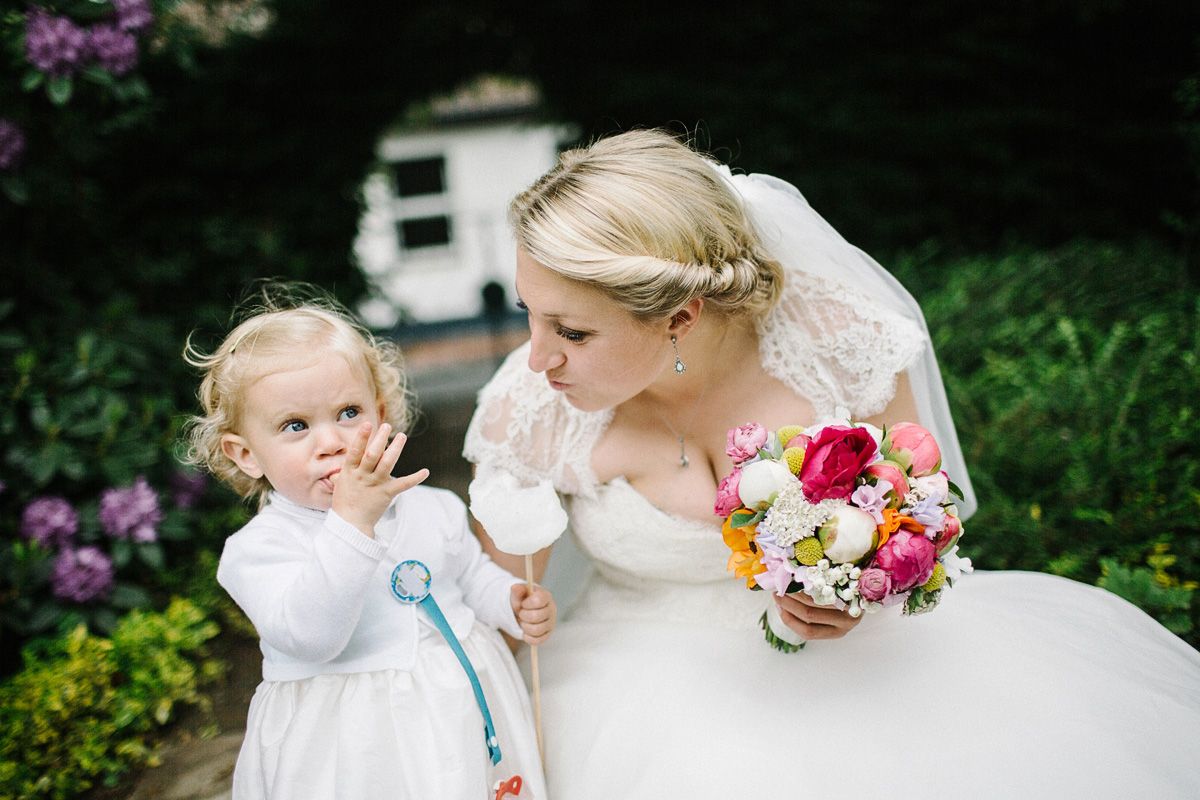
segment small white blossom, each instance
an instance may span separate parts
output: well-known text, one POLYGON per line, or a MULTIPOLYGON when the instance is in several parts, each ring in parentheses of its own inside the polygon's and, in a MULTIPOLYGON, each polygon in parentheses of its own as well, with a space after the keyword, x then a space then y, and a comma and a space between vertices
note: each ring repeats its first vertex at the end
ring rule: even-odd
POLYGON ((817 529, 834 515, 837 509, 846 505, 844 501, 828 499, 816 504, 811 503, 804 497, 802 485, 798 482, 791 482, 780 489, 776 498, 760 524, 774 536, 778 544, 783 547, 791 546, 801 540, 815 535, 817 529))

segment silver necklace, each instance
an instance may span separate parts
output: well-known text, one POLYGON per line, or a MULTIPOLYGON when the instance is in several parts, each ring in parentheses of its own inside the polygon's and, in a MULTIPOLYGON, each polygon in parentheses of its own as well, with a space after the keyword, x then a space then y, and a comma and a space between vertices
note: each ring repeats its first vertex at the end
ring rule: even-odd
POLYGON ((709 387, 707 383, 693 404, 687 420, 683 425, 684 433, 680 433, 661 412, 655 409, 655 413, 677 441, 679 445, 679 468, 688 468, 690 461, 686 452, 685 442, 687 427, 694 418, 701 405, 709 387))

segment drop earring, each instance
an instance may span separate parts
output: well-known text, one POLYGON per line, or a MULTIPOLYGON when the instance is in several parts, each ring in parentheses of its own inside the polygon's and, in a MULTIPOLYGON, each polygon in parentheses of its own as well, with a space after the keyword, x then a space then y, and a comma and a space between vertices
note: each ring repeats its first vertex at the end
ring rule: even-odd
POLYGON ((678 374, 682 375, 685 371, 686 367, 680 356, 676 335, 671 335, 671 342, 673 346, 675 358, 674 367, 674 371, 678 374))

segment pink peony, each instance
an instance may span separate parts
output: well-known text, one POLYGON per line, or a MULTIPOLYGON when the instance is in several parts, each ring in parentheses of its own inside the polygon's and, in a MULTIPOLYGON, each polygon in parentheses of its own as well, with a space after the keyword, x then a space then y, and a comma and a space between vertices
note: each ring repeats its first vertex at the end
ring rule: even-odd
POLYGON ((927 581, 932 573, 936 560, 936 550, 932 542, 922 535, 900 530, 895 533, 877 550, 872 565, 890 574, 894 592, 904 592, 927 581))
POLYGON ((813 503, 826 499, 848 499, 854 490, 856 479, 863 470, 877 456, 877 445, 866 429, 830 425, 822 429, 811 442, 806 451, 805 458, 798 477, 803 485, 806 498, 813 503))
POLYGON ((868 465, 865 470, 865 474, 874 477, 878 480, 890 482, 894 495, 890 504, 894 507, 900 505, 909 488, 908 480, 902 467, 894 462, 885 460, 868 465))
POLYGON ((885 457, 898 463, 906 468, 913 477, 920 477, 934 474, 940 469, 941 459, 940 449, 931 433, 918 424, 903 422, 895 425, 889 430, 884 443, 885 457))
POLYGON ((766 443, 768 432, 761 424, 751 422, 729 430, 728 435, 726 453, 736 465, 757 456, 758 450, 766 443))
POLYGON ((889 594, 892 588, 892 581, 888 573, 878 568, 872 567, 863 570, 860 575, 858 586, 862 598, 869 601, 880 601, 889 594))
POLYGON ((962 532, 962 524, 959 518, 951 515, 947 515, 944 520, 944 525, 941 531, 937 532, 933 542, 936 552, 940 555, 946 552, 956 543, 962 532))
POLYGON ((727 516, 742 505, 738 491, 741 474, 740 469, 735 469, 722 479, 718 486, 714 506, 714 514, 723 518, 727 516))

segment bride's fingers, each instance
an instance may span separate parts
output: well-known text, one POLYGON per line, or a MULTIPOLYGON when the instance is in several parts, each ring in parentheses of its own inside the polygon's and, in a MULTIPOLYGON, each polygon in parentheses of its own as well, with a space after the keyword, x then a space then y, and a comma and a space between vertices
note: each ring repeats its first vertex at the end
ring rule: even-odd
POLYGON ((791 627, 806 638, 835 638, 840 637, 857 625, 861 618, 852 617, 845 611, 834 608, 817 605, 804 595, 797 594, 774 598, 780 609, 781 615, 785 622, 796 622, 791 627), (809 599, 809 603, 802 602, 798 597, 809 599))

